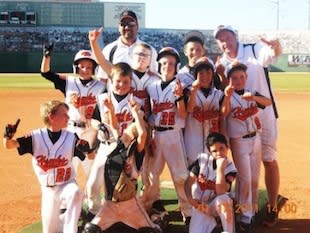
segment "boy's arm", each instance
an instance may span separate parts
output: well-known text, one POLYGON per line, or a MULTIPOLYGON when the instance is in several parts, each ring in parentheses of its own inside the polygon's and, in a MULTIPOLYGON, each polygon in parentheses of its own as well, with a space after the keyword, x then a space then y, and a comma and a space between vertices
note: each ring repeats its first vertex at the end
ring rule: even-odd
POLYGON ((188 101, 187 106, 187 112, 192 113, 194 108, 196 104, 196 95, 198 90, 200 86, 199 85, 199 81, 197 80, 195 80, 192 85, 192 87, 188 101))
POLYGON ((227 165, 227 159, 222 157, 216 159, 216 163, 217 167, 216 174, 215 191, 217 195, 220 195, 226 193, 229 188, 229 184, 226 182, 225 173, 224 175, 225 168, 227 165))
POLYGON ((234 87, 230 84, 225 88, 224 92, 224 96, 221 106, 221 114, 224 118, 225 117, 229 114, 231 107, 230 108, 230 103, 231 95, 232 97, 234 91, 234 87))
POLYGON ((187 117, 187 113, 185 104, 184 99, 184 97, 183 88, 179 79, 176 82, 176 86, 174 92, 174 93, 177 98, 175 102, 176 102, 177 110, 180 117, 184 119, 187 117))
POLYGON ((243 94, 242 98, 246 100, 251 101, 251 100, 256 102, 256 103, 260 105, 267 106, 271 105, 272 103, 271 99, 268 98, 264 96, 260 95, 254 95, 250 92, 247 92, 243 94))
POLYGON ((132 100, 129 103, 133 117, 134 117, 137 130, 138 134, 137 141, 137 150, 140 152, 144 150, 144 148, 147 136, 147 131, 145 127, 145 123, 143 117, 144 117, 144 113, 140 110, 141 106, 136 103, 132 100))
POLYGON ((111 74, 112 64, 107 60, 105 58, 101 51, 101 49, 99 45, 97 40, 102 32, 103 30, 102 26, 100 29, 96 30, 89 31, 89 32, 88 36, 91 48, 98 63, 103 70, 109 75, 111 74))
POLYGON ((190 204, 195 208, 197 208, 200 203, 198 200, 194 199, 193 200, 192 193, 192 187, 193 185, 196 181, 197 180, 195 174, 194 175, 191 171, 189 174, 189 175, 185 181, 184 186, 184 190, 187 198, 190 204))

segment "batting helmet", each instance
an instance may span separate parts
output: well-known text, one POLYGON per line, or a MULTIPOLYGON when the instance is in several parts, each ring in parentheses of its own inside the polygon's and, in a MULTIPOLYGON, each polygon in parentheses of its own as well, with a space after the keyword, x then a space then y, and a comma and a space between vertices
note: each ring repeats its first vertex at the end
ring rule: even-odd
POLYGON ((176 60, 176 66, 175 73, 177 73, 180 67, 181 63, 180 56, 178 52, 175 48, 171 47, 166 47, 162 48, 159 52, 157 57, 158 67, 158 71, 160 74, 160 65, 159 60, 163 57, 169 55, 174 56, 176 60))
POLYGON ((79 61, 84 60, 90 60, 93 64, 93 75, 95 72, 95 70, 98 65, 94 57, 92 52, 89 50, 79 50, 81 51, 77 52, 74 58, 73 68, 73 72, 76 74, 78 71, 78 65, 79 61))

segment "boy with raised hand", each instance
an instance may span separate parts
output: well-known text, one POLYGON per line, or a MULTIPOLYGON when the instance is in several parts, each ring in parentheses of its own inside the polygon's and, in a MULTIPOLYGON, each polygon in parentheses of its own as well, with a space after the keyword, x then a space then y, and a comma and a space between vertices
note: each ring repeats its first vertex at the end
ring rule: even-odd
POLYGON ((189 88, 190 92, 187 104, 187 110, 188 114, 184 130, 184 138, 187 158, 189 165, 196 160, 199 153, 208 151, 205 145, 205 141, 210 132, 222 132, 222 123, 220 111, 221 103, 223 96, 223 92, 215 88, 213 84, 214 70, 214 66, 209 61, 207 57, 203 57, 198 60, 193 69, 194 81, 189 88))
MULTIPOLYGON (((53 46, 45 46, 41 66, 41 75, 45 78, 53 83, 55 88, 61 91, 65 97, 65 101, 69 106, 69 120, 68 129, 73 132, 77 133, 79 137, 83 138, 89 141, 91 147, 95 147, 95 133, 91 127, 91 118, 97 102, 96 96, 105 90, 105 85, 100 81, 93 78, 93 76, 98 65, 91 51, 87 50, 81 50, 74 56, 73 69, 74 75, 60 74, 52 71, 50 65, 53 46)), ((85 174, 88 176, 92 162, 86 158, 82 163, 85 174)), ((74 167, 77 171, 79 162, 75 157, 74 160, 74 167)))
POLYGON ((33 169, 38 179, 42 191, 41 209, 42 225, 43 233, 58 232, 77 232, 79 218, 82 206, 83 193, 80 190, 75 180, 76 174, 72 164, 72 158, 77 154, 81 154, 89 152, 89 146, 87 142, 79 139, 76 134, 66 130, 69 119, 68 111, 70 107, 63 102, 52 100, 41 105, 40 112, 43 121, 46 127, 34 130, 27 136, 20 137, 16 139, 13 138, 16 132, 17 124, 13 125, 7 125, 3 140, 4 148, 11 149, 17 148, 19 154, 22 155, 28 153, 32 154, 32 161, 33 169), (62 215, 63 224, 62 226, 59 209, 63 201, 66 203, 66 211, 62 215))
POLYGON ((153 130, 153 155, 150 159, 149 175, 150 179, 150 184, 144 187, 142 198, 147 209, 153 208, 165 213, 165 210, 160 201, 160 176, 164 168, 165 163, 167 162, 177 194, 181 211, 185 222, 185 219, 191 215, 191 207, 187 201, 184 191, 184 182, 188 174, 186 157, 184 147, 182 128, 184 128, 185 123, 185 119, 187 115, 184 99, 183 89, 180 80, 175 79, 180 63, 180 58, 178 53, 173 47, 164 47, 159 51, 157 60, 158 62, 158 70, 162 79, 150 84, 147 88, 148 93, 150 97, 151 107, 151 114, 148 121, 153 130))
MULTIPOLYGON (((122 222, 125 228, 124 232, 128 232, 128 229, 135 230, 139 230, 135 232, 138 232, 160 232, 160 230, 149 218, 145 210, 136 195, 137 193, 137 180, 141 170, 144 156, 144 149, 147 136, 147 132, 144 126, 145 124, 143 119, 144 115, 139 106, 135 101, 129 100, 128 105, 134 120, 121 134, 117 127, 112 129, 116 132, 117 142, 112 152, 107 157, 104 167, 105 200, 99 211, 91 222, 86 224, 84 231, 86 233, 93 233, 105 231, 115 224, 122 222)), ((113 111, 113 106, 108 104, 109 111, 113 111)))
POLYGON ((214 132, 209 134, 206 141, 206 145, 208 149, 209 153, 200 153, 197 160, 189 167, 190 173, 185 183, 185 190, 188 200, 193 207, 192 217, 190 222, 189 233, 211 233, 216 226, 216 217, 220 217, 221 222, 224 232, 234 233, 234 213, 233 202, 229 195, 232 183, 236 176, 236 169, 234 165, 227 156, 229 150, 227 141, 224 135, 214 132))
POLYGON ((263 96, 255 90, 251 90, 245 89, 247 80, 247 66, 241 63, 235 62, 230 65, 227 70, 227 76, 229 80, 229 84, 225 89, 225 95, 222 106, 222 113, 226 118, 227 134, 229 139, 233 157, 233 159, 238 171, 237 188, 236 192, 237 206, 237 211, 240 212, 240 218, 237 226, 240 233, 252 233, 251 229, 258 203, 258 186, 261 162, 260 139, 257 134, 260 129, 261 131, 261 122, 259 116, 259 109, 262 109, 271 104, 271 100, 263 96))

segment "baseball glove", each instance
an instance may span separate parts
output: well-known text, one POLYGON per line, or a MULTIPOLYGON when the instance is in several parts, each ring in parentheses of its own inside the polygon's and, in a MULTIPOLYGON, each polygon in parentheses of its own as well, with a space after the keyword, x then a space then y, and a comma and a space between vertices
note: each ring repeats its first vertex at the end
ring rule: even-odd
POLYGON ((43 54, 45 57, 49 57, 50 56, 54 46, 54 44, 52 41, 51 43, 45 44, 43 46, 43 54))
POLYGON ((16 132, 18 126, 20 122, 20 119, 18 118, 15 124, 8 124, 5 126, 4 137, 5 138, 10 139, 14 138, 13 137, 16 132))
POLYGON ((113 192, 113 196, 112 201, 116 201, 116 202, 120 201, 124 201, 129 200, 134 197, 135 197, 136 193, 137 185, 137 180, 132 178, 123 171, 122 171, 117 183, 115 187, 113 192))

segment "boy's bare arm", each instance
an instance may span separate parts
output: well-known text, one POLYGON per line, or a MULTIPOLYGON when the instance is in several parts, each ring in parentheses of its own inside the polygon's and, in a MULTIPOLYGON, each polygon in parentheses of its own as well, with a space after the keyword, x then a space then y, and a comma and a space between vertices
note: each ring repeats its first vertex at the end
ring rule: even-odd
POLYGON ((216 161, 217 168, 216 173, 216 177, 215 190, 217 195, 220 195, 226 193, 229 187, 228 182, 227 184, 224 172, 225 168, 227 165, 227 159, 225 158, 217 158, 216 161))

